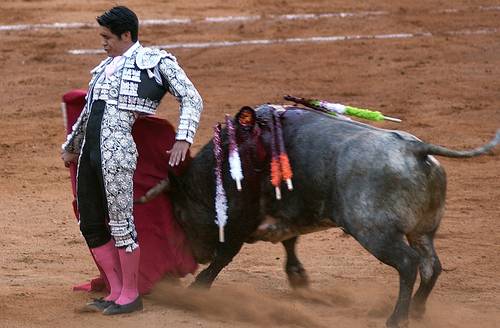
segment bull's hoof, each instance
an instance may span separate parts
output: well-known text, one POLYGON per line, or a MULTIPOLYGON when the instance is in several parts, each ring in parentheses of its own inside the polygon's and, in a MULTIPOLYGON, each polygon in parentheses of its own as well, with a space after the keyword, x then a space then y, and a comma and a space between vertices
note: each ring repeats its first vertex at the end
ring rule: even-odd
POLYGON ((194 289, 194 288, 199 289, 209 289, 211 286, 214 280, 206 269, 205 269, 197 275, 195 279, 189 286, 189 288, 194 289))
POLYGON ((403 320, 397 319, 392 316, 387 320, 386 325, 386 327, 391 328, 408 328, 409 326, 409 322, 407 319, 403 320))
POLYGON ((414 319, 421 320, 423 317, 426 311, 426 308, 424 304, 421 304, 414 302, 411 307, 410 312, 411 317, 414 319))
POLYGON ((195 281, 191 283, 188 287, 188 288, 193 289, 199 289, 197 290, 203 289, 207 290, 210 289, 211 285, 205 282, 197 281, 195 279, 195 281))
POLYGON ((306 272, 304 268, 300 265, 294 265, 296 266, 291 266, 286 268, 286 271, 288 279, 290 285, 293 289, 308 288, 309 286, 309 280, 306 272))

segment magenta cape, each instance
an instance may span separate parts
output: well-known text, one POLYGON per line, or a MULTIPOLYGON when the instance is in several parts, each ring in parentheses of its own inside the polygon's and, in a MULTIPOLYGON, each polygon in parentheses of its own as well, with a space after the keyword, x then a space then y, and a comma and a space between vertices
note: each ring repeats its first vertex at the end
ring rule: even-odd
MULTIPOLYGON (((141 250, 139 288, 141 294, 148 293, 156 282, 166 276, 173 277, 182 277, 189 273, 194 273, 197 267, 183 231, 175 219, 171 202, 167 195, 162 195, 147 203, 134 206, 134 218, 141 250)), ((139 153, 138 161, 134 179, 134 198, 136 199, 167 176, 168 156, 165 150, 169 150, 175 141, 175 131, 171 124, 165 120, 153 117, 144 117, 138 119, 134 125, 132 133, 139 153)), ((86 91, 81 90, 73 90, 63 95, 63 101, 66 106, 65 121, 68 134, 84 107, 86 91)), ((88 283, 74 287, 75 290, 101 290, 106 288, 107 283, 101 269, 101 276, 88 283)), ((76 165, 72 164, 70 170, 73 195, 76 198, 76 165)), ((78 212, 75 199, 72 204, 77 218, 78 212)), ((173 172, 178 175, 183 167, 173 172)))

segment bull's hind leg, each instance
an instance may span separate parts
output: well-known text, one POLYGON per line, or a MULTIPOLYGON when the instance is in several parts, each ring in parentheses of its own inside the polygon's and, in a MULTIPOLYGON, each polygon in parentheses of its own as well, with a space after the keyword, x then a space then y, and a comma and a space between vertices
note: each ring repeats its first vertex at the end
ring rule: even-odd
POLYGON ((420 257, 419 269, 421 281, 418 289, 413 298, 411 309, 412 315, 417 318, 422 317, 425 311, 426 302, 442 270, 441 264, 434 247, 433 240, 434 233, 415 237, 408 236, 409 242, 412 248, 416 250, 420 257))
POLYGON ((191 285, 191 287, 201 287, 210 288, 213 282, 222 269, 230 263, 234 257, 240 250, 243 244, 241 241, 237 241, 233 240, 227 241, 223 243, 219 243, 214 260, 210 264, 207 268, 206 268, 197 275, 195 281, 191 285))
POLYGON ((392 314, 386 322, 387 327, 408 327, 408 314, 413 288, 416 278, 419 259, 417 252, 410 247, 404 241, 404 236, 399 234, 385 235, 379 230, 378 231, 360 236, 360 234, 352 234, 361 244, 365 248, 378 259, 384 263, 393 267, 398 271, 400 280, 400 286, 398 299, 394 310, 392 314))
POLYGON ((285 269, 288 279, 290 286, 295 289, 308 287, 309 283, 308 277, 306 272, 302 264, 298 258, 296 254, 296 248, 295 248, 298 237, 295 237, 282 241, 282 243, 285 249, 287 258, 286 259, 285 269))

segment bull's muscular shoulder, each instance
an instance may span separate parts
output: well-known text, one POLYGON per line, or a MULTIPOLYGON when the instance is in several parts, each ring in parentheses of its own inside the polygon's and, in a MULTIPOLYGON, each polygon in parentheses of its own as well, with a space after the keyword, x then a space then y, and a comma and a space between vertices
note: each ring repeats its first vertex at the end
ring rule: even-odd
POLYGON ((171 54, 164 50, 156 49, 158 48, 152 48, 144 47, 137 50, 136 62, 137 66, 141 69, 150 69, 155 67, 163 58, 167 58, 175 62, 177 61, 174 55, 171 54))

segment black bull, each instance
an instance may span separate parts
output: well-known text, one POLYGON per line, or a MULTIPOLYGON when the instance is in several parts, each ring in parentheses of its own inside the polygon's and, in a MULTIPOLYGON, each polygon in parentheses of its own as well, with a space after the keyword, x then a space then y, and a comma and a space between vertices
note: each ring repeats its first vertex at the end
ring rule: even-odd
MULTIPOLYGON (((469 151, 455 151, 422 142, 408 133, 381 129, 351 121, 333 118, 294 107, 280 114, 285 144, 293 171, 294 191, 284 191, 281 200, 276 200, 273 187, 270 182, 269 161, 271 133, 270 127, 277 114, 271 106, 261 106, 257 111, 245 106, 236 116, 234 121, 244 173, 243 190, 238 192, 230 176, 227 160, 223 168, 223 181, 228 200, 228 222, 225 228, 226 242, 218 243, 218 229, 215 223, 215 189, 213 143, 209 142, 193 159, 187 171, 181 176, 170 175, 170 181, 165 181, 150 191, 143 201, 168 187, 173 202, 176 216, 186 233, 196 258, 201 263, 211 264, 198 274, 194 284, 210 286, 223 268, 230 263, 245 242, 260 240, 282 242, 287 252, 286 272, 292 287, 307 285, 307 276, 294 250, 298 235, 339 226, 379 260, 397 270, 400 278, 399 296, 394 311, 386 323, 390 328, 407 325, 410 306, 413 314, 420 316, 424 313, 426 301, 441 271, 441 265, 434 248, 433 240, 443 214, 446 190, 446 172, 431 155, 440 155, 450 157, 472 157, 486 153, 500 142, 500 131, 488 145, 469 151), (420 287, 411 299, 417 272, 420 272, 420 287), (261 225, 264 219, 272 217, 275 224, 261 225)), ((227 158, 227 137, 224 130, 222 138, 224 158, 227 158)))

